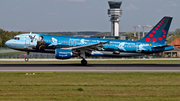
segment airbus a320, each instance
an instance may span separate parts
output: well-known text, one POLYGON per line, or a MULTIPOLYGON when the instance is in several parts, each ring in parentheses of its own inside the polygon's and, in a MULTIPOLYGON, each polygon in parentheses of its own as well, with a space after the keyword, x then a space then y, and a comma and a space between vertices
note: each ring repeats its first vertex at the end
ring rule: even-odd
POLYGON ((21 34, 16 36, 12 39, 7 41, 5 45, 10 48, 21 51, 26 51, 27 53, 27 57, 26 55, 25 61, 29 61, 29 54, 30 52, 51 53, 55 54, 55 58, 60 59, 69 59, 72 57, 81 57, 82 59, 81 64, 83 65, 87 65, 86 56, 117 57, 125 57, 142 56, 148 54, 156 53, 171 50, 173 50, 173 46, 168 46, 170 45, 165 44, 166 39, 172 19, 172 17, 167 17, 167 16, 162 18, 146 36, 140 40, 135 41, 123 40, 113 39, 93 38, 78 37, 68 36, 48 35, 42 34, 29 33, 25 34, 21 34))

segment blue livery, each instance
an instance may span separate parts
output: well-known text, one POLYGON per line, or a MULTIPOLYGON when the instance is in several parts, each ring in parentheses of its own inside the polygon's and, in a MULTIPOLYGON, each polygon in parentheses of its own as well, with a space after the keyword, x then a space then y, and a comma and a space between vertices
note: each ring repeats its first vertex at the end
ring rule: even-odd
POLYGON ((5 44, 8 47, 17 50, 23 51, 27 51, 27 56, 24 60, 28 61, 28 56, 31 51, 32 52, 53 53, 57 59, 69 59, 72 57, 82 57, 82 59, 81 63, 84 65, 88 64, 87 63, 86 59, 85 61, 86 56, 96 56, 117 57, 125 57, 140 56, 148 54, 166 51, 174 49, 173 48, 173 46, 169 46, 165 43, 166 39, 172 19, 172 17, 164 17, 158 23, 145 37, 140 40, 136 41, 123 40, 113 39, 91 38, 80 37, 64 36, 53 35, 37 34, 33 33, 21 34, 16 36, 12 39, 7 41, 5 44))

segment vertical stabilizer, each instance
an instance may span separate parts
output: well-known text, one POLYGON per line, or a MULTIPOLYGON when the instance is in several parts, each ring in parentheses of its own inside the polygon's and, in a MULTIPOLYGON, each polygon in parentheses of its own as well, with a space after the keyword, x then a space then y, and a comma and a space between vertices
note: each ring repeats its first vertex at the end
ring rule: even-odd
POLYGON ((140 40, 137 41, 141 42, 151 42, 149 43, 155 42, 163 44, 165 43, 168 32, 171 24, 172 18, 173 17, 165 17, 160 21, 159 22, 156 26, 153 27, 153 28, 145 37, 140 40))

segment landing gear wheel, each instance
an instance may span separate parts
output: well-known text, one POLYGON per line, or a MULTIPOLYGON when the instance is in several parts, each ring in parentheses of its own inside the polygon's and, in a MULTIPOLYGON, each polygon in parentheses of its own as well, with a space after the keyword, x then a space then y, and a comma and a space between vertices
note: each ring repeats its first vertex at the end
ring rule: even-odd
POLYGON ((28 62, 29 60, 29 58, 25 57, 25 61, 28 62))
POLYGON ((31 52, 27 51, 27 55, 24 55, 26 63, 27 62, 29 61, 29 53, 31 52))
POLYGON ((87 64, 87 62, 84 58, 81 62, 82 65, 86 66, 87 64))

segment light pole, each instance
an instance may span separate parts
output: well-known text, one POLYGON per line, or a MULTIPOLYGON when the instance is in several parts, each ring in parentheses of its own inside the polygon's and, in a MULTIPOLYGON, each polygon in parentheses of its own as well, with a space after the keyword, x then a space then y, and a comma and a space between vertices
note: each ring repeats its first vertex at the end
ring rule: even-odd
POLYGON ((139 24, 138 26, 138 40, 140 40, 140 30, 141 26, 139 24))
POLYGON ((139 26, 133 26, 134 28, 134 42, 136 39, 136 28, 139 26))
POLYGON ((145 35, 145 28, 148 26, 142 26, 143 30, 143 38, 145 35))

